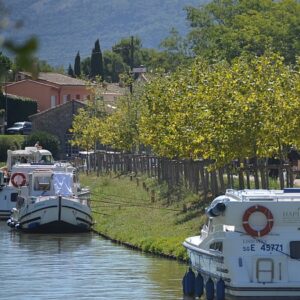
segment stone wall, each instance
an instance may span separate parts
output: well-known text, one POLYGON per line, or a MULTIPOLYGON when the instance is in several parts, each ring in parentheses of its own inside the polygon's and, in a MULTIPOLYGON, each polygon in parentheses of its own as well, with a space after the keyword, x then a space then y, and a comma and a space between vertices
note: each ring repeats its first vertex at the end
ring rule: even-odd
POLYGON ((60 142, 61 155, 61 159, 66 158, 65 146, 66 140, 66 135, 71 127, 72 125, 73 117, 77 112, 79 108, 85 107, 85 104, 82 102, 73 100, 66 103, 56 107, 37 114, 33 115, 29 117, 32 122, 32 132, 39 131, 44 131, 56 136, 57 136, 60 142))

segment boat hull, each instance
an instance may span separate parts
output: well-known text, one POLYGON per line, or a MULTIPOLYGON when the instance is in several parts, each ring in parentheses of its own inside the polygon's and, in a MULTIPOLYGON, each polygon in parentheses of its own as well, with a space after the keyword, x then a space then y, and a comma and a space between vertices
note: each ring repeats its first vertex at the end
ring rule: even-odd
POLYGON ((8 186, 1 186, 0 189, 0 220, 6 220, 10 217, 11 213, 11 210, 16 207, 17 194, 17 190, 12 187, 8 186))
POLYGON ((44 223, 46 224, 41 224, 37 222, 36 223, 32 223, 30 227, 20 227, 20 230, 24 232, 39 233, 69 233, 82 232, 86 232, 90 231, 91 227, 92 226, 85 226, 76 224, 72 224, 64 221, 52 221, 54 222, 44 223))
POLYGON ((29 204, 22 208, 14 214, 8 222, 16 229, 27 232, 50 233, 84 232, 88 231, 91 229, 93 222, 90 207, 83 202, 87 201, 78 199, 74 200, 62 197, 53 197, 48 200, 41 200, 35 203, 29 204))
POLYGON ((299 282, 287 282, 283 285, 279 283, 258 283, 250 282, 245 284, 232 282, 229 271, 224 263, 224 257, 219 255, 213 255, 202 249, 186 241, 183 244, 187 250, 190 258, 192 268, 196 273, 200 273, 206 283, 210 277, 214 283, 214 287, 216 287, 218 281, 221 277, 225 284, 225 290, 226 300, 254 300, 252 299, 261 300, 281 300, 286 299, 293 300, 300 299, 300 286, 299 282))
POLYGON ((9 210, 0 210, 0 220, 5 220, 9 219, 10 215, 11 215, 11 211, 9 210))

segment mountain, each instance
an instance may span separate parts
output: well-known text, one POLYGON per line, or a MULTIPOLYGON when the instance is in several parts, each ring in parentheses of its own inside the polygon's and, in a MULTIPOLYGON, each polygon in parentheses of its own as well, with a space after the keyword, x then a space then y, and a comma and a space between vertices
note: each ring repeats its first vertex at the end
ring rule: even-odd
POLYGON ((17 30, 10 30, 9 35, 17 41, 21 41, 33 35, 38 37, 40 47, 38 54, 39 58, 45 60, 53 66, 63 65, 66 69, 70 62, 72 66, 78 50, 82 59, 90 56, 95 40, 100 39, 101 50, 109 49, 121 39, 132 35, 141 38, 144 48, 158 48, 161 41, 168 36, 171 28, 175 27, 181 34, 185 34, 188 28, 184 6, 199 6, 208 0, 54 0, 10 0, 5 4, 9 11, 8 16, 12 21, 22 21, 23 26, 17 30))

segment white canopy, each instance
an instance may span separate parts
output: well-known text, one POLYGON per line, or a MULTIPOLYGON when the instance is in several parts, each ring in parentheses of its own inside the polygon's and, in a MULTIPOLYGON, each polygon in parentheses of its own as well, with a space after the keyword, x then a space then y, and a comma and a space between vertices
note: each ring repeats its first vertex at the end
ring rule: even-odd
POLYGON ((72 188, 73 184, 73 174, 69 173, 54 173, 53 176, 53 180, 54 190, 56 195, 68 196, 72 196, 73 194, 72 188))

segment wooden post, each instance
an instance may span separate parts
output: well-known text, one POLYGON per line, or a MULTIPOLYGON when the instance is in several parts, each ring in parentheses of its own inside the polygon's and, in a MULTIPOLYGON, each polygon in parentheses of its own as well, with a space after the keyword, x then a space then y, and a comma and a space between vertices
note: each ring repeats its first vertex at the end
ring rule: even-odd
POLYGON ((206 182, 205 177, 204 164, 202 160, 199 164, 199 168, 200 176, 202 184, 203 194, 204 192, 204 198, 206 202, 207 199, 207 193, 206 182))
POLYGON ((243 189, 245 188, 244 181, 244 176, 243 167, 239 159, 238 162, 238 171, 239 185, 239 189, 243 189))
POLYGON ((233 182, 231 181, 231 177, 230 173, 231 174, 229 166, 227 165, 226 169, 227 177, 227 188, 231 188, 235 187, 233 186, 233 182))
POLYGON ((222 168, 221 167, 218 171, 220 185, 220 189, 223 194, 225 191, 224 179, 223 177, 224 173, 224 169, 222 168))
POLYGON ((292 187, 294 186, 294 180, 293 169, 291 165, 288 165, 287 170, 288 168, 288 176, 287 176, 289 179, 289 185, 287 186, 292 187))
POLYGON ((151 194, 150 198, 151 196, 151 201, 152 203, 155 202, 155 191, 153 190, 151 190, 151 194))
POLYGON ((211 173, 211 189, 213 197, 215 197, 219 194, 218 185, 217 179, 216 172, 214 169, 211 173))
POLYGON ((284 182, 283 167, 281 163, 278 167, 279 167, 279 176, 280 188, 283 189, 284 189, 284 182))
POLYGON ((100 175, 100 153, 97 153, 97 177, 101 176, 100 175))
POLYGON ((260 167, 261 183, 261 187, 264 189, 268 188, 267 187, 265 175, 265 168, 262 164, 260 167))
POLYGON ((257 158, 255 158, 254 161, 253 168, 254 178, 255 188, 258 189, 259 189, 259 182, 258 169, 257 158))

